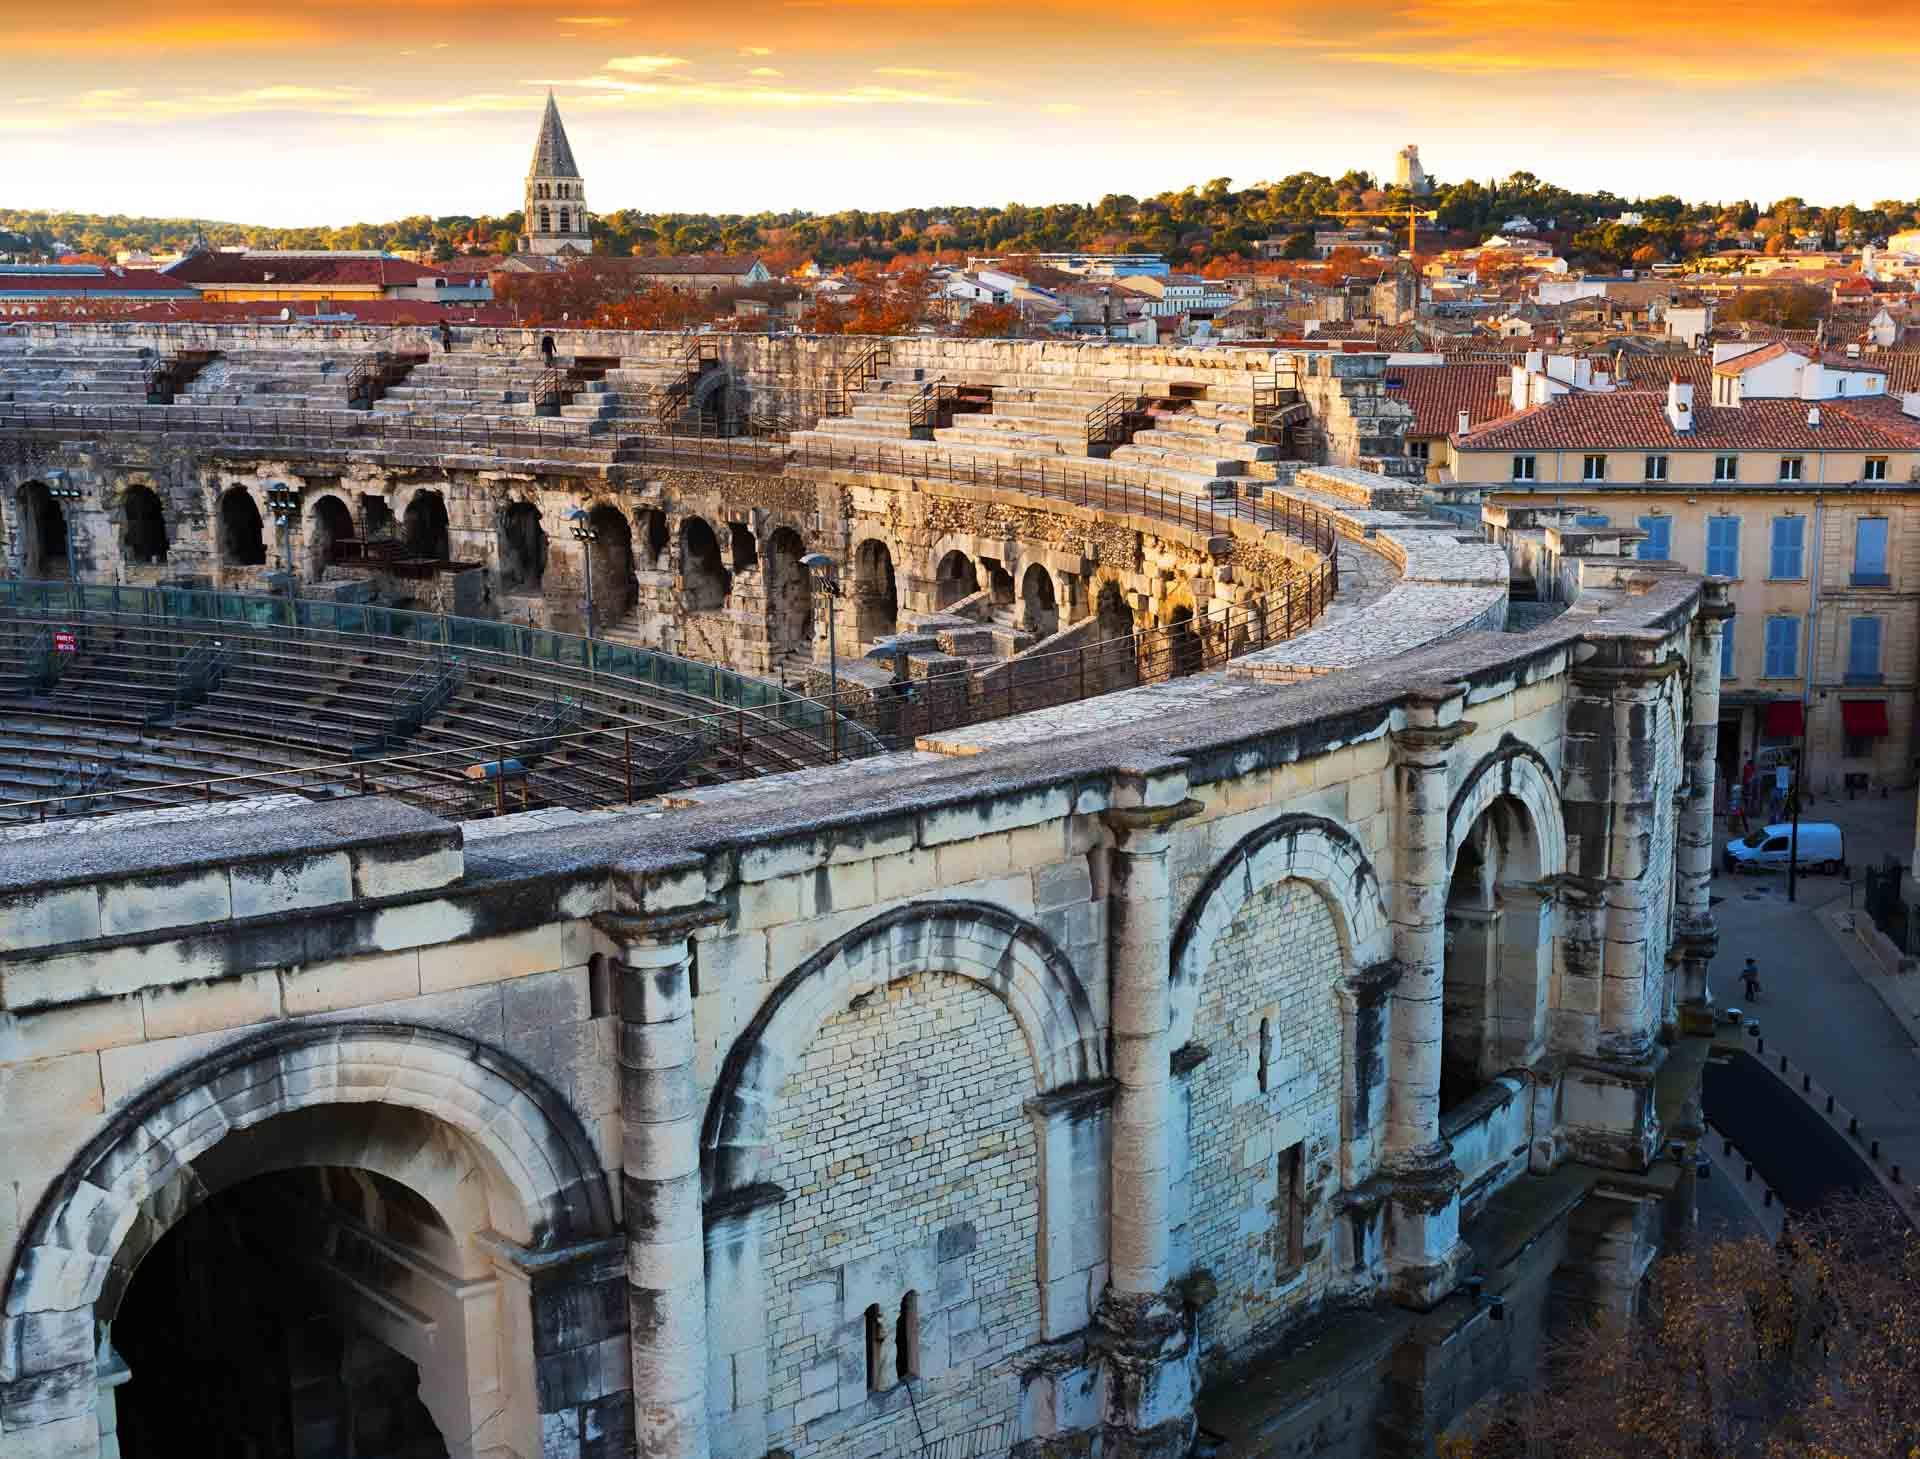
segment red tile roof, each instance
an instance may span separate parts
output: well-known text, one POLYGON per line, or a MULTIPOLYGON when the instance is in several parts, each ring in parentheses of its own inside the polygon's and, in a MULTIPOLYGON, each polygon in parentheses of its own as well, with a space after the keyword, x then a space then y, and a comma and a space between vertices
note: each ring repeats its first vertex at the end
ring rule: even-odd
POLYGON ((1679 433, 1666 418, 1664 394, 1650 391, 1623 391, 1611 393, 1572 393, 1520 412, 1454 441, 1469 450, 1824 450, 1910 450, 1920 447, 1920 420, 1901 414, 1899 401, 1882 396, 1842 401, 1752 400, 1734 408, 1695 404, 1692 431, 1679 433), (1814 403, 1820 407, 1822 423, 1818 428, 1808 425, 1808 410, 1814 403))
POLYGON ((9 272, 0 264, 0 294, 15 296, 66 297, 91 297, 97 295, 133 294, 185 296, 191 292, 186 285, 164 272, 156 270, 109 267, 96 272, 49 273, 29 272, 9 272))
POLYGON ((424 278, 446 277, 438 266, 384 258, 273 257, 254 255, 203 253, 190 256, 167 270, 171 279, 201 286, 293 286, 306 287, 378 285, 382 287, 412 286, 424 278))
POLYGON ((1390 395, 1412 405, 1415 417, 1407 429, 1409 437, 1438 437, 1451 435, 1457 428, 1459 411, 1468 410, 1471 424, 1477 426, 1512 413, 1510 368, 1503 364, 1475 361, 1419 366, 1389 366, 1386 376, 1390 395), (1391 388, 1396 380, 1400 382, 1398 389, 1391 388))
POLYGON ((1738 355, 1730 357, 1713 365, 1712 372, 1717 375, 1739 375, 1750 369, 1797 352, 1784 342, 1776 341, 1738 355))
POLYGON ((757 255, 707 255, 696 255, 605 259, 600 262, 617 266, 621 270, 634 274, 668 276, 713 275, 741 276, 749 273, 758 261, 757 255))

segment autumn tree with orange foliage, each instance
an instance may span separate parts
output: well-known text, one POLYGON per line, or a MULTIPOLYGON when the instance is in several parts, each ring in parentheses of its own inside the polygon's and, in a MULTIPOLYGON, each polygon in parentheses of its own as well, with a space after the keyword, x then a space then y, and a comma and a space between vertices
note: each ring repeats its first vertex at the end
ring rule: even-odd
MULTIPOLYGON (((927 281, 930 272, 922 266, 889 273, 877 266, 865 272, 865 277, 851 297, 843 299, 829 295, 821 296, 805 318, 805 327, 816 334, 899 335, 914 332, 928 315, 927 281)), ((862 276, 856 270, 848 271, 856 277, 862 276)))
POLYGON ((1534 1392, 1509 1402, 1479 1435, 1442 1442, 1442 1459, 1711 1459, 1910 1459, 1920 1451, 1920 1238, 1887 1203, 1850 1196, 1791 1226, 1777 1245, 1758 1237, 1720 1242, 1664 1258, 1654 1268, 1643 1313, 1632 1322, 1602 1321, 1578 1333, 1554 1356, 1548 1380, 1534 1392))
POLYGON ((975 306, 958 325, 957 333, 963 337, 976 338, 1014 338, 1022 332, 1023 322, 1020 312, 1015 306, 983 304, 975 306))

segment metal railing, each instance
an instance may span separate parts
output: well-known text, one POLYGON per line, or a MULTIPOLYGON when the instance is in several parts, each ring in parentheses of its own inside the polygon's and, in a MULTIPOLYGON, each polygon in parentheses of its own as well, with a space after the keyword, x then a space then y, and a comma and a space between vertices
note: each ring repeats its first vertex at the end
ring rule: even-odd
POLYGON ((844 417, 851 413, 851 396, 867 388, 877 376, 881 368, 891 364, 891 347, 883 342, 875 342, 866 346, 850 363, 835 370, 828 388, 823 414, 834 417, 844 417))
POLYGON ((1136 393, 1117 392, 1090 412, 1086 420, 1085 437, 1089 451, 1099 447, 1112 448, 1130 443, 1134 434, 1148 423, 1144 397, 1136 393))

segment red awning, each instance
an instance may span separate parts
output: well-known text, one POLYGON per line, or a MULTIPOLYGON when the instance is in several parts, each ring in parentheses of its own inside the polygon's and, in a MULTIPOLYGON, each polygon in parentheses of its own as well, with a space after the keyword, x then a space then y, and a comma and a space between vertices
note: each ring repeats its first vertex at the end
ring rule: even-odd
POLYGON ((1886 702, 1882 700, 1848 700, 1841 703, 1844 732, 1851 737, 1886 736, 1890 733, 1886 702))
POLYGON ((1770 738, 1798 738, 1804 733, 1803 706, 1799 700, 1785 701, 1774 701, 1767 706, 1763 733, 1770 738))

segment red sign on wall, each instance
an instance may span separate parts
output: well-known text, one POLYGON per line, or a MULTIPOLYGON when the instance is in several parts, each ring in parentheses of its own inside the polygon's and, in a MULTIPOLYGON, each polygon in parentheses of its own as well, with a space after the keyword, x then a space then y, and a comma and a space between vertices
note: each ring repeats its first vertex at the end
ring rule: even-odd
POLYGON ((65 630, 55 630, 52 634, 55 651, 64 654, 77 654, 77 636, 73 631, 65 630))

